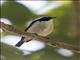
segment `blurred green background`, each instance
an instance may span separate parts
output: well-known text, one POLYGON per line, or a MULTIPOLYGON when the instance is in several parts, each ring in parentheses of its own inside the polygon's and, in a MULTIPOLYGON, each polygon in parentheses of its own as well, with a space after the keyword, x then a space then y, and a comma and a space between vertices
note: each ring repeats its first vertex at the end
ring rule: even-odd
MULTIPOLYGON (((49 37, 53 38, 54 35, 54 38, 58 39, 59 41, 67 43, 77 47, 80 48, 80 1, 63 1, 64 3, 63 5, 57 8, 49 10, 47 13, 41 14, 37 15, 39 14, 36 14, 28 9, 27 7, 23 6, 23 5, 13 1, 8 1, 0 7, 1 8, 0 11, 1 9, 1 14, 0 18, 9 18, 7 19, 11 20, 12 24, 17 28, 21 30, 23 30, 27 27, 25 27, 26 22, 39 16, 56 16, 56 18, 54 22, 54 27, 55 27, 54 31, 50 34, 49 33, 49 37)), ((56 52, 56 48, 50 47, 51 46, 46 46, 45 48, 41 50, 36 52, 32 52, 32 54, 25 56, 22 55, 22 52, 15 48, 11 46, 7 45, 3 43, 1 43, 1 54, 7 58, 5 59, 5 58, 1 60, 79 60, 80 60, 80 54, 76 53, 74 53, 74 55, 70 57, 65 57, 61 55, 56 52), (15 52, 19 54, 17 54, 13 53, 15 52)), ((4 35, 2 36, 7 35, 9 34, 5 32, 1 33, 4 35)), ((49 1, 47 5, 51 3, 51 1, 49 1)))

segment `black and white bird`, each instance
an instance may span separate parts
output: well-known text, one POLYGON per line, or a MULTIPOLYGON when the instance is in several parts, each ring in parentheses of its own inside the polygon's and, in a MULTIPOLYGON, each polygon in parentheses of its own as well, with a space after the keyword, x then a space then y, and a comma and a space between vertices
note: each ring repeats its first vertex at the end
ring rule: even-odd
MULTIPOLYGON (((45 16, 37 18, 30 22, 28 26, 25 30, 26 32, 35 33, 42 36, 46 36, 52 32, 54 28, 53 23, 53 19, 56 17, 45 16)), ((25 38, 23 36, 21 39, 15 46, 20 47, 25 41, 25 38)), ((31 41, 29 40, 27 41, 26 42, 27 42, 31 41)))

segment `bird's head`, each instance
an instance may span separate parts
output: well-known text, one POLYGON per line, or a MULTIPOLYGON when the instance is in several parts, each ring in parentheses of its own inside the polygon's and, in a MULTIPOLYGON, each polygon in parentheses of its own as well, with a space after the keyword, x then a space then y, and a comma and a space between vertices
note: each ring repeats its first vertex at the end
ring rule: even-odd
POLYGON ((56 18, 56 17, 44 16, 45 17, 41 17, 37 19, 37 20, 41 22, 42 21, 48 21, 52 19, 56 18))

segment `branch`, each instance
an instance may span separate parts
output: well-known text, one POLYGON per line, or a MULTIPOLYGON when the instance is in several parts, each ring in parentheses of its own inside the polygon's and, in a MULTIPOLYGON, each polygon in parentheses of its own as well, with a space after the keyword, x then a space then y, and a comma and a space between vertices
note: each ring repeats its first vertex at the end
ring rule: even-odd
POLYGON ((11 25, 5 24, 1 22, 0 23, 0 28, 1 28, 5 31, 11 32, 21 36, 25 37, 25 39, 26 41, 32 39, 38 40, 50 46, 58 48, 63 48, 72 50, 74 52, 80 53, 80 48, 75 47, 71 45, 61 42, 60 42, 57 40, 53 38, 54 39, 44 37, 33 33, 24 32, 19 30, 15 28, 11 25))

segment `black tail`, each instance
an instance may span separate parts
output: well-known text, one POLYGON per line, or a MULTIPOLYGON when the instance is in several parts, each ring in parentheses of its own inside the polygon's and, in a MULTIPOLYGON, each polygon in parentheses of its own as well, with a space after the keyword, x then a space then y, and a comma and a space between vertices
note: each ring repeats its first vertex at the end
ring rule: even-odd
POLYGON ((15 46, 20 47, 24 42, 23 41, 19 41, 15 46))
POLYGON ((24 37, 20 38, 22 39, 14 46, 20 47, 24 42, 24 37))
POLYGON ((32 39, 24 41, 25 38, 23 36, 21 39, 15 46, 20 47, 24 42, 28 42, 32 40, 32 39))

